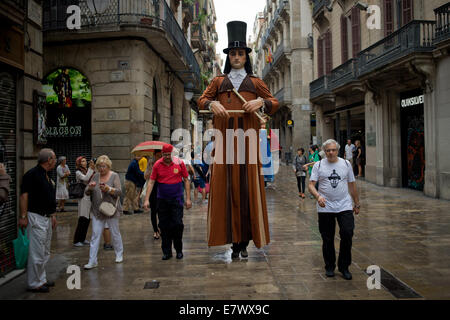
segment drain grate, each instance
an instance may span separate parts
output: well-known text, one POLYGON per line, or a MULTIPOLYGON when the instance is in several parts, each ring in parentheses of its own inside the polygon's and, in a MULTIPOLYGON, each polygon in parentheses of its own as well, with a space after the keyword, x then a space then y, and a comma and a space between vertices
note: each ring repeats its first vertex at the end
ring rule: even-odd
POLYGON ((159 288, 160 282, 156 280, 151 280, 153 281, 146 282, 144 288, 145 289, 155 289, 159 288))
POLYGON ((403 299, 412 298, 424 298, 413 289, 404 283, 387 271, 380 267, 381 275, 381 285, 388 290, 391 294, 397 298, 403 299))

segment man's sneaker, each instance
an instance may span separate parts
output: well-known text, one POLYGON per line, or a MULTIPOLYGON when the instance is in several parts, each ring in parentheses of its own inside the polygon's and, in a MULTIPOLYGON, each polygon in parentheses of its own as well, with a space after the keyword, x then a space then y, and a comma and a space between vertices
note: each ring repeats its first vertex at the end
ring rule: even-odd
POLYGON ((104 250, 114 250, 113 246, 109 244, 104 244, 104 250))
POLYGON ((172 254, 163 254, 162 259, 163 260, 170 260, 168 259, 172 258, 172 254))
POLYGON ((123 257, 116 257, 115 261, 116 263, 120 263, 123 262, 123 257))
POLYGON ((235 259, 239 258, 239 251, 233 251, 231 255, 232 260, 233 259, 235 259))
POLYGON ((327 277, 334 277, 335 275, 334 270, 329 269, 331 270, 326 270, 325 274, 326 274, 327 277))
POLYGON ((97 267, 98 265, 97 263, 93 264, 87 263, 89 264, 84 265, 84 269, 87 270, 89 270, 97 267))
POLYGON ((241 255, 243 258, 247 258, 248 257, 248 253, 246 249, 242 249, 244 250, 241 250, 241 255))
POLYGON ((182 259, 183 257, 183 253, 182 252, 178 252, 176 255, 176 259, 182 259))
POLYGON ((344 269, 340 270, 339 270, 342 274, 344 279, 349 280, 353 279, 352 278, 352 274, 349 271, 348 269, 342 270, 344 269))
POLYGON ((85 245, 81 242, 76 242, 78 243, 74 243, 73 246, 78 247, 82 247, 85 245))

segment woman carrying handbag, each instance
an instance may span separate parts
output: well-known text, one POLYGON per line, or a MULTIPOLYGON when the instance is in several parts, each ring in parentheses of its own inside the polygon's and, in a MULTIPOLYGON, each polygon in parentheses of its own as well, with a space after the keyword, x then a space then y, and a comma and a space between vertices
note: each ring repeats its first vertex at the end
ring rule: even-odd
POLYGON ((119 228, 119 218, 122 212, 122 206, 120 202, 120 197, 122 193, 119 175, 111 170, 112 163, 108 156, 102 155, 97 159, 96 168, 98 172, 93 177, 91 181, 86 188, 85 193, 91 197, 92 227, 92 235, 90 245, 89 262, 83 268, 88 270, 98 266, 97 256, 103 230, 107 221, 110 230, 114 249, 116 256, 115 262, 120 264, 123 260, 123 246, 122 239, 119 228))

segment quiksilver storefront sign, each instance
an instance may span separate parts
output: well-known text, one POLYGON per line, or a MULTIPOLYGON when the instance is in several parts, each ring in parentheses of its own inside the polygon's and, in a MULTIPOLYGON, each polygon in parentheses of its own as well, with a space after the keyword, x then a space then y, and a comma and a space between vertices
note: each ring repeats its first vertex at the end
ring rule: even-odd
POLYGON ((401 100, 401 107, 408 107, 423 104, 424 102, 424 95, 421 95, 413 97, 404 99, 401 100))

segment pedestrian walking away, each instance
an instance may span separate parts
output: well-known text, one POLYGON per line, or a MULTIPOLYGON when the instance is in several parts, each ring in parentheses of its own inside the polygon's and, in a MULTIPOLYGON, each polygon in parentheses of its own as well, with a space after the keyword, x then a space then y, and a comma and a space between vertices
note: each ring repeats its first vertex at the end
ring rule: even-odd
POLYGON ((158 182, 157 199, 159 226, 161 233, 162 242, 161 246, 163 254, 162 260, 169 260, 172 256, 172 244, 176 251, 176 259, 183 259, 183 250, 182 238, 184 226, 183 221, 183 200, 184 196, 183 185, 183 178, 187 196, 186 203, 186 208, 190 209, 192 205, 190 198, 190 183, 188 179, 188 173, 184 162, 177 158, 172 156, 173 146, 168 144, 163 146, 162 153, 163 157, 154 163, 144 202, 144 209, 147 211, 150 205, 149 201, 150 195, 156 182, 158 182))
POLYGON ((120 178, 118 174, 112 170, 112 163, 108 156, 104 155, 97 158, 96 164, 96 172, 91 181, 86 188, 85 193, 91 197, 92 227, 92 234, 90 243, 89 262, 83 267, 88 270, 98 266, 97 257, 102 234, 107 223, 111 234, 113 246, 116 257, 115 262, 120 264, 123 260, 123 246, 122 239, 119 228, 119 219, 122 212, 122 207, 120 201, 120 197, 122 193, 121 188, 120 178), (106 202, 114 206, 114 211, 111 216, 106 214, 101 208, 102 204, 106 202))
POLYGON ((299 197, 304 198, 305 198, 305 188, 306 174, 307 170, 305 165, 307 164, 307 159, 305 155, 304 154, 304 149, 300 147, 297 151, 297 154, 294 160, 293 164, 293 168, 296 175, 299 197))
MULTIPOLYGON (((90 222, 91 200, 90 196, 89 196, 84 193, 83 197, 77 200, 78 202, 78 222, 74 236, 73 244, 77 247, 81 247, 89 244, 89 241, 86 240, 86 236, 89 226, 90 222)), ((76 159, 76 179, 77 183, 82 183, 86 187, 95 173, 95 164, 91 159, 89 162, 89 167, 85 157, 81 156, 76 159)))
POLYGON ((353 213, 359 214, 360 208, 359 199, 352 167, 349 161, 338 157, 340 145, 334 140, 330 139, 325 141, 322 147, 326 154, 326 159, 321 160, 314 165, 310 179, 309 186, 309 190, 317 200, 317 205, 319 229, 323 242, 322 248, 325 265, 325 272, 327 277, 333 277, 336 264, 336 260, 334 243, 336 219, 339 225, 340 245, 338 263, 338 269, 346 280, 352 280, 352 275, 349 270, 351 262, 351 254, 352 240, 354 228, 354 217, 353 213), (319 191, 315 186, 315 182, 319 182, 319 191))
POLYGON ((211 172, 210 193, 208 205, 208 246, 217 246, 233 243, 232 258, 238 258, 240 253, 242 257, 248 257, 247 248, 248 244, 251 239, 257 248, 267 245, 270 241, 264 181, 261 171, 261 160, 253 164, 246 158, 244 165, 237 162, 236 155, 238 146, 228 139, 226 133, 226 129, 236 129, 253 130, 257 134, 252 144, 248 139, 244 143, 249 155, 253 154, 260 158, 260 150, 258 133, 261 126, 261 116, 259 112, 270 114, 274 114, 278 108, 278 100, 273 97, 265 83, 260 79, 253 75, 249 54, 251 50, 246 43, 246 23, 241 21, 232 21, 227 24, 228 34, 228 47, 223 50, 227 55, 223 74, 214 78, 197 102, 200 109, 208 109, 214 114, 213 127, 221 133, 223 139, 215 139, 215 152, 211 172), (234 148, 235 159, 227 159, 230 163, 218 162, 217 159, 226 159, 226 148, 234 148), (245 109, 245 113, 229 112, 229 111, 245 109), (239 96, 232 91, 237 90, 239 96), (244 98, 245 104, 240 97, 244 98))
POLYGON ((125 196, 123 206, 123 214, 141 213, 143 212, 140 208, 139 203, 139 199, 140 191, 145 183, 144 172, 140 171, 139 162, 143 156, 136 156, 130 163, 127 170, 125 177, 125 196))
POLYGON ((18 220, 18 224, 19 228, 27 228, 27 232, 29 240, 29 250, 27 266, 27 279, 28 291, 42 293, 49 292, 49 287, 54 286, 54 282, 47 280, 46 267, 47 263, 50 257, 50 252, 52 232, 56 227, 56 194, 55 183, 47 174, 56 167, 56 156, 52 149, 45 148, 38 152, 38 165, 26 172, 22 179, 20 201, 20 216, 18 220))

